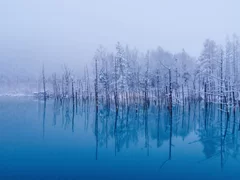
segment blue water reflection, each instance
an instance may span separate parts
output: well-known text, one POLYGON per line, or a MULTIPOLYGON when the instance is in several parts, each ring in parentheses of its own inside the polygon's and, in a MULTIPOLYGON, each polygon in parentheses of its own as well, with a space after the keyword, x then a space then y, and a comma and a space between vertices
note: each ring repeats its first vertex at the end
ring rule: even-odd
POLYGON ((225 115, 222 124, 220 121, 218 107, 212 104, 207 113, 200 103, 193 103, 188 107, 174 107, 172 124, 170 123, 167 108, 158 108, 153 105, 147 110, 140 110, 136 112, 134 108, 121 108, 116 116, 114 107, 111 111, 101 106, 97 118, 95 113, 94 104, 90 102, 80 102, 76 106, 70 101, 61 102, 50 100, 45 103, 32 98, 0 97, 0 179, 93 179, 240 179, 239 165, 239 133, 238 120, 239 112, 237 111, 237 120, 232 117, 227 122, 225 115))

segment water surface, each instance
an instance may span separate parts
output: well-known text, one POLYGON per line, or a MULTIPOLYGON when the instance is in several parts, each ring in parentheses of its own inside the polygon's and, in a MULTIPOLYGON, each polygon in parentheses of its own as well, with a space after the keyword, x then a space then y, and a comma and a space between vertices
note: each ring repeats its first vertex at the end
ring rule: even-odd
POLYGON ((146 111, 140 109, 136 112, 134 108, 121 108, 117 116, 114 107, 109 110, 101 106, 96 119, 94 104, 81 102, 73 106, 72 101, 57 102, 53 100, 49 100, 45 103, 32 98, 0 97, 0 179, 93 179, 240 179, 239 147, 238 112, 234 123, 232 115, 228 124, 225 123, 225 114, 222 125, 220 121, 218 107, 214 105, 206 112, 200 103, 193 103, 188 107, 174 107, 172 125, 169 120, 168 110, 164 108, 159 109, 153 105, 146 111))

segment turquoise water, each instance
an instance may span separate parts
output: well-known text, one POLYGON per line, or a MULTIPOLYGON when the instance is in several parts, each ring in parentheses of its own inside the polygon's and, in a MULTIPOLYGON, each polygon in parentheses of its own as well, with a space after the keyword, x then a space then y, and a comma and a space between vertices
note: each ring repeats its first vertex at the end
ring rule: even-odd
POLYGON ((163 108, 159 110, 151 105, 147 112, 140 110, 136 113, 135 109, 120 109, 118 116, 113 109, 109 111, 100 106, 98 118, 96 117, 93 103, 82 103, 73 107, 72 102, 65 102, 61 104, 50 100, 45 103, 32 98, 0 97, 0 179, 52 179, 176 179, 240 179, 239 143, 238 120, 238 109, 235 124, 231 113, 230 123, 226 124, 225 115, 222 127, 220 121, 218 107, 212 106, 206 113, 200 104, 191 104, 189 108, 174 107, 172 124, 169 123, 168 110, 163 108), (221 133, 225 137, 221 140, 221 133), (117 122, 115 127, 116 117, 117 122))

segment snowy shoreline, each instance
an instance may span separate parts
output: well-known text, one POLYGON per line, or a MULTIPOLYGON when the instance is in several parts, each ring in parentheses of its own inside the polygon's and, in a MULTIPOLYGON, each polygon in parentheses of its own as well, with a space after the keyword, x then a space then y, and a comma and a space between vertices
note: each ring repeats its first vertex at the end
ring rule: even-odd
POLYGON ((0 97, 34 97, 34 95, 32 94, 27 94, 15 93, 17 94, 13 93, 6 93, 4 94, 0 94, 0 97))

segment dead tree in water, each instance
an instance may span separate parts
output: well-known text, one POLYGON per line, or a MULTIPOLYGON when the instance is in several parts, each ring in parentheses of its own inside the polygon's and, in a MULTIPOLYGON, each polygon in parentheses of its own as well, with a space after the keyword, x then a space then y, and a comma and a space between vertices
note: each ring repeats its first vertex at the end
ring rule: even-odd
POLYGON ((108 65, 107 61, 103 60, 105 63, 104 62, 105 66, 105 81, 104 85, 105 89, 106 103, 107 107, 110 108, 110 93, 109 95, 110 91, 109 78, 108 69, 108 65))
POLYGON ((74 132, 74 125, 75 111, 75 104, 74 91, 74 82, 72 77, 72 132, 74 132))
POLYGON ((96 115, 97 117, 98 109, 98 57, 95 57, 95 101, 96 111, 96 115))
POLYGON ((149 51, 146 56, 147 63, 146 64, 147 67, 145 68, 147 68, 145 73, 144 88, 144 107, 146 110, 149 106, 148 90, 148 83, 149 79, 148 81, 149 76, 148 78, 149 74, 149 51))
POLYGON ((86 77, 85 75, 85 80, 86 86, 85 84, 86 88, 85 89, 86 93, 86 97, 88 104, 90 99, 91 100, 90 84, 90 81, 88 67, 87 65, 85 69, 86 77))
POLYGON ((52 80, 53 92, 53 96, 55 99, 59 99, 60 95, 60 86, 59 86, 56 73, 55 72, 52 76, 52 80))
POLYGON ((75 95, 74 91, 75 93, 74 88, 74 81, 73 76, 71 79, 72 83, 71 81, 72 87, 72 96, 73 106, 75 102, 75 95))
POLYGON ((157 101, 158 111, 160 108, 160 73, 158 68, 157 73, 157 101))
POLYGON ((71 88, 71 81, 70 83, 71 77, 71 72, 69 68, 65 65, 64 66, 64 74, 65 86, 64 90, 65 88, 65 94, 66 98, 69 98, 70 96, 69 89, 69 85, 71 88))
POLYGON ((118 67, 117 62, 118 64, 117 59, 118 58, 115 58, 114 63, 114 86, 115 84, 114 91, 114 96, 115 104, 116 112, 118 112, 119 103, 118 92, 118 69, 117 65, 118 67))
POLYGON ((185 103, 184 91, 184 87, 182 83, 182 105, 184 109, 185 103))
POLYGON ((88 68, 87 65, 84 69, 84 74, 82 88, 82 99, 88 103, 89 103, 90 97, 91 96, 90 89, 90 84, 89 75, 88 68))
POLYGON ((170 114, 170 121, 172 121, 172 103, 173 103, 172 99, 173 101, 172 96, 172 81, 171 72, 171 68, 169 68, 163 64, 162 63, 160 60, 161 65, 167 69, 168 71, 168 77, 169 91, 169 98, 168 103, 169 105, 168 106, 170 114))
POLYGON ((169 105, 170 119, 170 123, 172 123, 172 86, 171 73, 171 69, 169 69, 169 105))
POLYGON ((46 92, 46 84, 45 71, 44 66, 43 64, 42 71, 42 79, 43 85, 43 89, 44 93, 43 91, 44 95, 44 100, 45 102, 47 97, 46 92))

